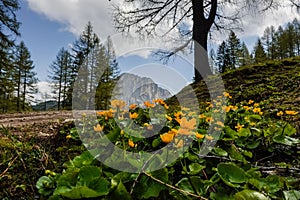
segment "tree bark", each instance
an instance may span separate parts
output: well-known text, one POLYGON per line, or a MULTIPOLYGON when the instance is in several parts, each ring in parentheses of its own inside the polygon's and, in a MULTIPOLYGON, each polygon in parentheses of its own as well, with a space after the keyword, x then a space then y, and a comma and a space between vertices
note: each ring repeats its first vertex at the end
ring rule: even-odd
POLYGON ((194 41, 194 67, 195 75, 194 79, 196 83, 197 82, 207 77, 207 76, 212 74, 212 70, 211 72, 208 61, 207 48, 207 42, 209 31, 214 21, 216 15, 217 7, 217 0, 211 0, 211 6, 209 14, 207 18, 205 16, 204 0, 192 0, 193 16, 193 35, 192 37, 194 41))

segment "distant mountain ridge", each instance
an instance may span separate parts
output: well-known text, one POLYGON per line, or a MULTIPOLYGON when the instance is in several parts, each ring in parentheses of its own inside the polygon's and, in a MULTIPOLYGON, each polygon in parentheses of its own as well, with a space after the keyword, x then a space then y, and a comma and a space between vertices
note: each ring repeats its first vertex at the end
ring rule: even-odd
POLYGON ((141 77, 137 75, 128 73, 123 73, 120 77, 120 78, 113 92, 113 99, 119 99, 124 100, 127 104, 128 105, 133 104, 142 105, 145 101, 149 101, 160 98, 162 99, 166 99, 172 96, 172 95, 169 91, 158 86, 151 78, 145 77, 141 77))

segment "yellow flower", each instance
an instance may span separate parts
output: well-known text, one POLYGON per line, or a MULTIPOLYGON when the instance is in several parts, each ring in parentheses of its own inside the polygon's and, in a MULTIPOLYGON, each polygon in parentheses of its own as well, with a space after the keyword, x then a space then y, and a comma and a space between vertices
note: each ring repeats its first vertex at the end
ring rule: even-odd
POLYGON ((131 104, 129 107, 129 109, 134 109, 138 106, 135 104, 131 104))
POLYGON ((167 115, 164 116, 168 119, 166 120, 172 121, 172 117, 171 117, 167 115))
POLYGON ((211 117, 207 117, 206 120, 207 123, 209 123, 213 121, 211 117))
POLYGON ((200 114, 199 117, 201 119, 205 118, 207 117, 203 114, 200 114))
POLYGON ((244 119, 246 122, 249 122, 249 117, 247 116, 245 116, 244 119))
POLYGON ((225 112, 229 112, 231 110, 231 106, 224 106, 222 107, 225 112))
POLYGON ((132 119, 136 119, 138 117, 138 113, 129 113, 130 118, 132 119))
POLYGON ((184 142, 181 138, 180 140, 175 138, 175 147, 179 148, 183 147, 184 143, 184 142))
POLYGON ((193 118, 192 119, 188 121, 186 117, 184 117, 181 119, 180 128, 184 129, 188 129, 191 130, 195 129, 196 124, 196 120, 197 119, 193 118))
POLYGON ((211 137, 213 136, 205 135, 206 139, 209 140, 213 140, 215 138, 211 137))
POLYGON ((67 135, 66 138, 67 139, 69 139, 73 137, 71 135, 67 135))
POLYGON ((244 127, 244 125, 240 125, 239 122, 235 127, 237 130, 238 131, 244 127))
POLYGON ((259 106, 259 103, 256 103, 252 106, 257 107, 259 106))
POLYGON ((231 106, 231 109, 235 111, 238 110, 238 106, 231 106))
POLYGON ((94 129, 94 131, 99 132, 103 131, 104 127, 105 126, 100 126, 100 124, 96 124, 98 125, 93 127, 94 129))
POLYGON ((205 138, 204 137, 204 135, 199 133, 197 133, 195 134, 196 138, 201 139, 205 138))
POLYGON ((114 99, 116 100, 111 100, 111 105, 114 109, 115 108, 123 109, 126 105, 125 101, 121 100, 120 100, 114 99))
POLYGON ((166 104, 164 104, 164 107, 167 111, 169 108, 170 107, 166 104))
POLYGON ((278 116, 282 116, 284 113, 281 111, 279 111, 279 113, 278 111, 276 115, 278 116))
POLYGON ((295 115, 299 113, 295 111, 291 111, 287 110, 284 112, 288 115, 295 115))
POLYGON ((120 133, 120 135, 124 135, 124 130, 121 130, 120 133))
POLYGON ((148 125, 147 128, 147 130, 153 130, 153 125, 148 125))
POLYGON ((248 103, 249 104, 251 104, 255 102, 253 100, 249 100, 248 103))
POLYGON ((133 141, 129 139, 128 141, 128 145, 132 148, 133 148, 137 146, 137 144, 133 144, 135 143, 133 141))
POLYGON ((263 112, 259 112, 259 115, 263 115, 263 112))
POLYGON ((261 111, 261 109, 257 107, 256 106, 253 110, 254 113, 260 113, 261 111))
POLYGON ((170 131, 161 135, 160 136, 161 140, 165 143, 169 143, 173 140, 174 136, 175 135, 173 131, 170 131))
POLYGON ((174 117, 179 118, 183 116, 183 113, 180 111, 179 111, 175 113, 174 116, 174 117))
POLYGON ((233 97, 227 92, 223 92, 223 95, 228 98, 231 99, 233 97))
POLYGON ((154 105, 156 104, 152 104, 148 101, 144 102, 144 105, 149 108, 152 107, 156 106, 154 105))
POLYGON ((104 116, 106 120, 113 117, 113 114, 115 111, 111 109, 109 110, 99 111, 98 110, 97 115, 102 116, 104 116))
POLYGON ((224 123, 220 121, 217 121, 216 124, 222 127, 224 127, 224 123))
POLYGON ((247 111, 251 109, 249 106, 243 106, 243 108, 247 111))

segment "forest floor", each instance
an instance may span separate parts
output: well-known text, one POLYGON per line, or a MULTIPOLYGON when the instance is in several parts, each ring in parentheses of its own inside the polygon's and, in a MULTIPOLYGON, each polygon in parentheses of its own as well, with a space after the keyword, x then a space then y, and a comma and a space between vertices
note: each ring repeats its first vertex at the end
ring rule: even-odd
POLYGON ((62 124, 67 122, 72 121, 72 111, 48 111, 44 112, 29 112, 25 113, 3 114, 0 115, 0 126, 7 128, 11 133, 16 134, 28 133, 29 135, 40 136, 49 136, 53 134, 57 133, 57 128, 62 124))

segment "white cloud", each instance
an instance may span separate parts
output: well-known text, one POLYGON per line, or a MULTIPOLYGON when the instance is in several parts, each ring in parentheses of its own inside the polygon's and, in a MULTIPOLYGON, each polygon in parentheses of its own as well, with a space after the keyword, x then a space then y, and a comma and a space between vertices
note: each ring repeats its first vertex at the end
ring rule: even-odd
POLYGON ((36 84, 38 89, 38 93, 33 95, 35 100, 36 103, 37 101, 37 103, 42 101, 49 100, 53 99, 53 94, 51 93, 52 89, 51 87, 51 83, 45 81, 41 81, 36 84))
MULTIPOLYGON (((83 30, 88 21, 91 21, 97 34, 104 40, 108 35, 112 35, 116 33, 113 26, 112 19, 112 2, 115 4, 122 2, 122 0, 115 0, 113 1, 103 0, 35 0, 27 0, 29 6, 32 10, 45 16, 51 20, 59 22, 65 25, 65 30, 69 31, 78 36, 83 30)), ((271 25, 278 26, 293 20, 294 17, 299 17, 299 13, 294 9, 288 6, 284 7, 280 7, 278 10, 268 11, 261 15, 247 15, 242 19, 242 23, 244 31, 240 33, 238 33, 239 37, 244 38, 254 36, 261 36, 265 27, 271 25)), ((215 39, 217 43, 223 40, 222 35, 215 34, 215 39)), ((232 9, 231 4, 229 9, 232 9)))
POLYGON ((114 33, 114 29, 112 25, 111 11, 111 3, 107 0, 50 0, 26 0, 30 8, 34 11, 45 16, 50 20, 59 22, 65 25, 65 30, 69 31, 73 33, 78 36, 83 30, 88 21, 91 21, 94 27, 94 30, 102 39, 114 33))

